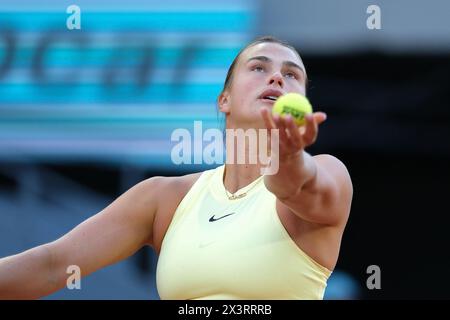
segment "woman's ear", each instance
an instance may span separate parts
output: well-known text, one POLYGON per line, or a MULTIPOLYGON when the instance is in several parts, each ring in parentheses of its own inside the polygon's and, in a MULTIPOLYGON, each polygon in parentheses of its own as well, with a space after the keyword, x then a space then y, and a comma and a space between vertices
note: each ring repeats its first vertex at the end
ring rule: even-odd
POLYGON ((230 112, 229 95, 227 91, 223 91, 219 96, 218 99, 218 103, 219 111, 224 113, 227 114, 230 112))

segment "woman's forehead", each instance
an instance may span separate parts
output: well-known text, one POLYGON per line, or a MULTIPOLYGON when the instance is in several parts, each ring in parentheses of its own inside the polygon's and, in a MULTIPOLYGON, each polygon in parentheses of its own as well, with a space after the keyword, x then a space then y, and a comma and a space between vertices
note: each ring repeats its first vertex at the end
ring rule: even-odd
POLYGON ((283 45, 276 43, 269 43, 260 43, 246 49, 241 56, 240 62, 244 63, 250 59, 259 56, 263 56, 268 58, 274 61, 291 61, 297 63, 303 64, 296 52, 289 48, 283 45))

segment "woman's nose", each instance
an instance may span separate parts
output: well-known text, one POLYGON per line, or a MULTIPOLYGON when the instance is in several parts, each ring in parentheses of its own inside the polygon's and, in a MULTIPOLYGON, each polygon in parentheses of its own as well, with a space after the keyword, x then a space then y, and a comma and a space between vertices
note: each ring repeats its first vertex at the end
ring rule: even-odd
POLYGON ((278 72, 274 73, 273 73, 269 80, 269 84, 272 85, 274 84, 279 86, 282 87, 283 87, 284 83, 282 75, 278 72))

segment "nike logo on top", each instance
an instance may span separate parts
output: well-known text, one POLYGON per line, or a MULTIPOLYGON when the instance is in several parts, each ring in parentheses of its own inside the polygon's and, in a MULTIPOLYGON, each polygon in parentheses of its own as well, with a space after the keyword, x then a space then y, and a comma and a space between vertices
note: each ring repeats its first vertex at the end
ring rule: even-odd
POLYGON ((209 222, 213 222, 221 219, 234 214, 236 213, 234 211, 233 213, 227 214, 223 216, 216 218, 215 219, 215 215, 211 216, 209 220, 209 222))

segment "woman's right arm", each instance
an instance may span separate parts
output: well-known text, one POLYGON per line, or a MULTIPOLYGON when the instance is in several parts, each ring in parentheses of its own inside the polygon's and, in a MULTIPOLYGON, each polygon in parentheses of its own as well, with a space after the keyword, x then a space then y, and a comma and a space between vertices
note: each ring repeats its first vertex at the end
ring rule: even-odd
POLYGON ((84 221, 62 237, 52 242, 30 249, 19 254, 0 259, 0 299, 35 299, 52 293, 64 287, 70 274, 67 273, 67 268, 72 265, 78 266, 81 271, 81 276, 85 276, 101 268, 129 257, 146 244, 152 245, 153 229, 153 222, 158 206, 158 196, 161 184, 166 184, 163 177, 153 177, 137 184, 119 197, 107 207, 97 214, 84 221))

